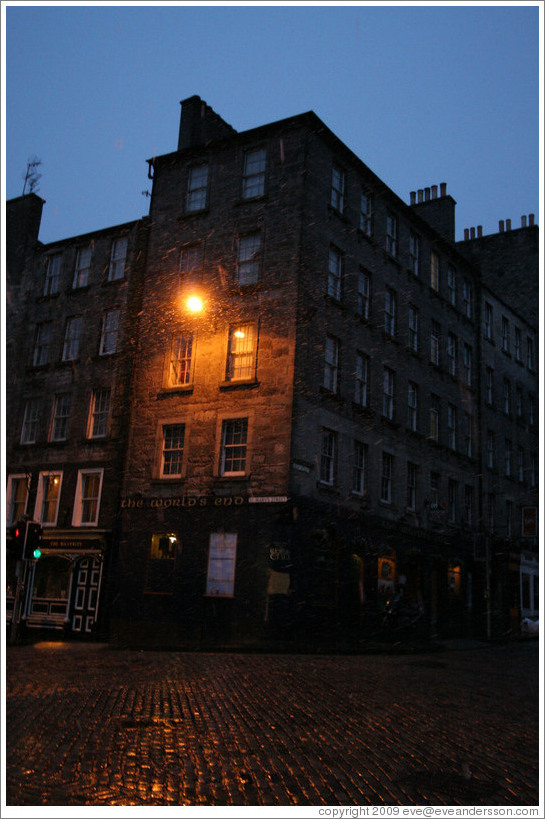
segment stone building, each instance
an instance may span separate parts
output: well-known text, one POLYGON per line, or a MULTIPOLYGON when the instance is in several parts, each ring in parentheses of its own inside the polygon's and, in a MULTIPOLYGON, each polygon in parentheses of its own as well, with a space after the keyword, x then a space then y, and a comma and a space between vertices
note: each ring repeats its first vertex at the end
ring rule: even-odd
POLYGON ((9 388, 8 522, 17 518, 11 499, 27 475, 28 510, 44 521, 44 505, 33 500, 43 476, 63 472, 62 499, 57 504, 63 515, 45 534, 75 569, 80 554, 57 539, 103 538, 107 584, 103 610, 110 639, 130 644, 201 646, 280 639, 315 644, 357 645, 359 640, 379 635, 388 603, 402 596, 423 635, 471 634, 495 638, 518 628, 521 616, 536 612, 537 532, 530 528, 537 507, 537 349, 530 365, 497 345, 508 320, 511 344, 538 338, 530 313, 502 295, 491 272, 490 246, 502 257, 505 278, 515 283, 523 262, 529 295, 537 274, 533 224, 518 233, 518 253, 510 252, 509 234, 488 245, 455 241, 455 202, 442 184, 412 192, 409 205, 391 190, 312 111, 239 133, 197 96, 183 100, 177 151, 148 160, 152 182, 149 219, 47 246, 38 246, 24 266, 16 313, 29 312, 20 328, 12 318, 13 356, 23 379, 9 388), (36 367, 36 332, 54 314, 58 351, 68 342, 64 322, 78 313, 96 346, 85 369, 60 361, 36 367), (51 409, 34 442, 21 443, 26 402, 74 392, 64 441, 50 441, 59 412, 51 409), (115 386, 107 440, 88 441, 92 392, 108 382, 115 386), (104 470, 100 515, 82 525, 80 476, 104 470), (102 310, 119 309, 121 331, 119 355, 102 357, 96 347, 102 310), (128 276, 108 283, 111 242, 128 232, 128 276), (87 294, 77 292, 78 249, 93 240, 96 250, 87 294), (58 294, 35 295, 51 275, 49 256, 62 252, 62 286, 58 294), (505 380, 512 386, 510 412, 489 399, 487 373, 491 367, 499 397, 505 380), (490 430, 503 468, 486 466, 490 430), (487 305, 492 305, 496 344, 487 339, 487 305))
POLYGON ((116 525, 128 412, 128 390, 134 340, 131 329, 140 296, 138 271, 145 259, 145 222, 132 222, 49 244, 37 241, 43 200, 32 194, 7 202, 7 233, 8 237, 7 270, 6 512, 8 526, 26 518, 40 522, 43 528, 42 558, 23 565, 7 549, 7 616, 9 624, 14 618, 29 629, 47 628, 85 636, 103 635, 106 616, 106 575, 116 525))

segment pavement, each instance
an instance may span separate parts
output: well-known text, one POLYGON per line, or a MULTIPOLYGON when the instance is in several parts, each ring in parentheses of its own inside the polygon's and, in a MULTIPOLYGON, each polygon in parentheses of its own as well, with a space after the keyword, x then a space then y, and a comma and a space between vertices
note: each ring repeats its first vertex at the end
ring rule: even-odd
POLYGON ((539 645, 536 639, 499 645, 474 641, 444 641, 437 651, 346 654, 142 651, 98 643, 41 642, 6 646, 6 805, 11 806, 460 806, 539 806, 539 645))

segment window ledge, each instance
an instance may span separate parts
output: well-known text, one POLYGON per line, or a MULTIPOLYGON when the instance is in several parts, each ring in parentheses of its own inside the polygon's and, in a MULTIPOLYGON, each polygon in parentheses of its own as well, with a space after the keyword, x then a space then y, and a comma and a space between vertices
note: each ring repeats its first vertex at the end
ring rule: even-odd
POLYGON ((165 388, 159 391, 157 395, 157 400, 161 400, 172 396, 191 395, 193 392, 194 388, 193 384, 185 386, 181 386, 169 388, 165 388))
POLYGON ((259 387, 259 381, 256 379, 248 379, 250 380, 230 381, 225 381, 219 384, 220 391, 232 391, 244 389, 254 389, 259 387))

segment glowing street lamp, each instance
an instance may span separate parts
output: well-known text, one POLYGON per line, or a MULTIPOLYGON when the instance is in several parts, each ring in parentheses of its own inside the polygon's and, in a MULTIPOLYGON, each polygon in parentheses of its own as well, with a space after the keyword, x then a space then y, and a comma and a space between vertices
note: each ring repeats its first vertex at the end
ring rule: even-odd
POLYGON ((190 311, 195 313, 200 312, 203 308, 203 303, 201 298, 195 295, 193 295, 188 298, 186 303, 187 307, 190 311))

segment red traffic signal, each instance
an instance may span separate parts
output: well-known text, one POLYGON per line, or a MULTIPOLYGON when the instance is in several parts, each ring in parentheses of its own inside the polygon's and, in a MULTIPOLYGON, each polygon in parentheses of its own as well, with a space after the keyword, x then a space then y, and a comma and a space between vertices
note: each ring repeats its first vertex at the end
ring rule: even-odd
POLYGON ((23 557, 23 553, 25 541, 27 521, 18 521, 9 528, 8 532, 9 536, 6 540, 7 549, 13 553, 17 559, 21 559, 23 557))

